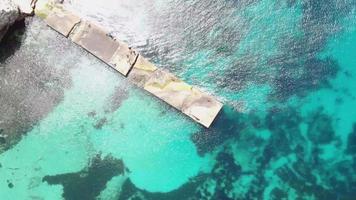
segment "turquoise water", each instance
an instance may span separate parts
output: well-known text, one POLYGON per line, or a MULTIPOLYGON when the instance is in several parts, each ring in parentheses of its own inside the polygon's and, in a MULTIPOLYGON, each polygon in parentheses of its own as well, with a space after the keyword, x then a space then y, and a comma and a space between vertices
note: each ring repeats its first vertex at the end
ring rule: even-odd
MULTIPOLYGON (((113 34, 131 44, 153 62, 176 73, 186 81, 198 86, 220 98, 226 105, 211 129, 205 129, 153 97, 129 84, 126 80, 89 55, 47 28, 38 20, 30 20, 19 47, 1 65, 1 78, 11 83, 12 67, 25 65, 19 61, 24 58, 34 64, 33 69, 48 69, 49 78, 39 77, 40 86, 25 83, 32 82, 22 77, 15 79, 31 88, 30 92, 9 95, 16 99, 27 99, 36 88, 45 89, 45 96, 59 96, 53 103, 29 104, 30 110, 17 107, 13 109, 30 116, 25 122, 31 125, 16 142, 0 155, 0 199, 238 199, 354 199, 356 195, 356 77, 356 4, 353 0, 301 1, 247 0, 243 1, 222 0, 216 1, 109 1, 91 2, 83 0, 73 1, 68 4, 75 10, 109 29, 113 34), (44 104, 50 107, 37 116, 35 111, 41 110, 44 104)), ((12 91, 26 91, 26 88, 3 84, 5 91, 0 98, 7 105, 4 96, 12 91)), ((0 121, 17 121, 16 117, 11 120, 7 111, 0 121)), ((39 93, 34 100, 38 101, 43 93, 39 93)))

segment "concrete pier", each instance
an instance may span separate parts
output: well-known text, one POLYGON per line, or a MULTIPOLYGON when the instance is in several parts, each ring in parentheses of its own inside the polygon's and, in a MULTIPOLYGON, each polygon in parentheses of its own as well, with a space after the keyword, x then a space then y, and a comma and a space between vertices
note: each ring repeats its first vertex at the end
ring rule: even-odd
POLYGON ((66 37, 68 37, 70 33, 75 25, 76 24, 80 22, 80 18, 78 16, 71 14, 71 13, 64 10, 57 9, 53 9, 53 13, 52 11, 46 18, 46 23, 66 37))
POLYGON ((82 19, 75 14, 58 5, 53 4, 44 6, 42 9, 35 10, 35 14, 43 18, 49 26, 74 42, 125 76, 133 83, 167 103, 188 116, 205 127, 209 128, 221 109, 223 104, 215 98, 184 82, 171 73, 166 70, 159 69, 127 44, 114 38, 110 35, 102 28, 91 22, 82 19))

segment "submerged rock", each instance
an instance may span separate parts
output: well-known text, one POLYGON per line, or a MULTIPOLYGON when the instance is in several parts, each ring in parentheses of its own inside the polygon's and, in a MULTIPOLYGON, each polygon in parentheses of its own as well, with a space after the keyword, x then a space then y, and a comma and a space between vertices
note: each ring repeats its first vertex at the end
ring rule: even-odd
POLYGON ((18 19, 20 15, 18 7, 11 1, 9 0, 1 0, 0 3, 0 42, 1 40, 7 31, 10 26, 18 19))
POLYGON ((327 144, 333 141, 335 137, 335 133, 332 124, 332 120, 331 116, 322 113, 322 110, 318 111, 312 115, 310 120, 307 134, 308 138, 315 144, 327 144))

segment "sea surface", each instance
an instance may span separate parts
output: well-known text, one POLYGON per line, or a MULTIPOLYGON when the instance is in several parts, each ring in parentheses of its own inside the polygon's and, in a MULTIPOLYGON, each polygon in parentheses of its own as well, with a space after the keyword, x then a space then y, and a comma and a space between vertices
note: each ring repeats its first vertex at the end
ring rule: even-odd
POLYGON ((210 129, 206 129, 146 92, 134 86, 109 67, 48 27, 39 18, 29 18, 8 34, 0 48, 0 200, 7 200, 135 200, 253 200, 352 200, 356 199, 356 0, 132 0, 67 0, 65 5, 82 16, 104 27, 112 35, 129 44, 158 66, 169 70, 187 82, 197 86, 217 97, 225 106, 210 129))

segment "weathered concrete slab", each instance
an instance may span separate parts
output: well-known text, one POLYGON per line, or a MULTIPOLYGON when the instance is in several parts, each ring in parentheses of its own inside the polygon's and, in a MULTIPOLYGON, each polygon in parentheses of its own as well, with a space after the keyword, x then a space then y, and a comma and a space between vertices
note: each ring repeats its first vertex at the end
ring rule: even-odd
POLYGON ((138 53, 129 47, 126 43, 121 42, 120 41, 119 46, 112 57, 109 63, 110 67, 111 66, 125 76, 127 76, 128 72, 130 71, 138 56, 138 53))
POLYGON ((136 62, 133 67, 128 76, 128 79, 135 84, 140 87, 143 87, 157 69, 157 67, 146 59, 143 56, 139 55, 136 62))
POLYGON ((144 86, 144 89, 149 92, 171 105, 179 110, 181 110, 183 107, 185 99, 189 97, 191 95, 192 87, 179 79, 172 74, 168 72, 161 70, 156 70, 144 86))
POLYGON ((84 21, 71 33, 70 37, 72 41, 79 45, 97 57, 106 63, 109 64, 111 60, 119 46, 119 42, 114 39, 107 34, 99 27, 94 24, 84 21))
POLYGON ((68 11, 63 10, 59 9, 54 9, 45 19, 46 23, 51 27, 66 37, 68 37, 70 33, 76 24, 78 24, 81 20, 79 17, 68 11))
POLYGON ((200 90, 196 89, 182 81, 170 73, 162 70, 156 70, 151 76, 149 80, 144 84, 144 89, 149 92, 161 99, 190 117, 206 127, 210 127, 210 126, 221 109, 223 105, 213 97, 202 92, 200 90))
POLYGON ((184 104, 182 108, 182 112, 189 116, 196 121, 208 128, 211 125, 221 109, 223 105, 222 103, 218 101, 213 97, 204 93, 199 90, 195 88, 194 87, 191 91, 191 95, 187 98, 185 99, 184 104))

